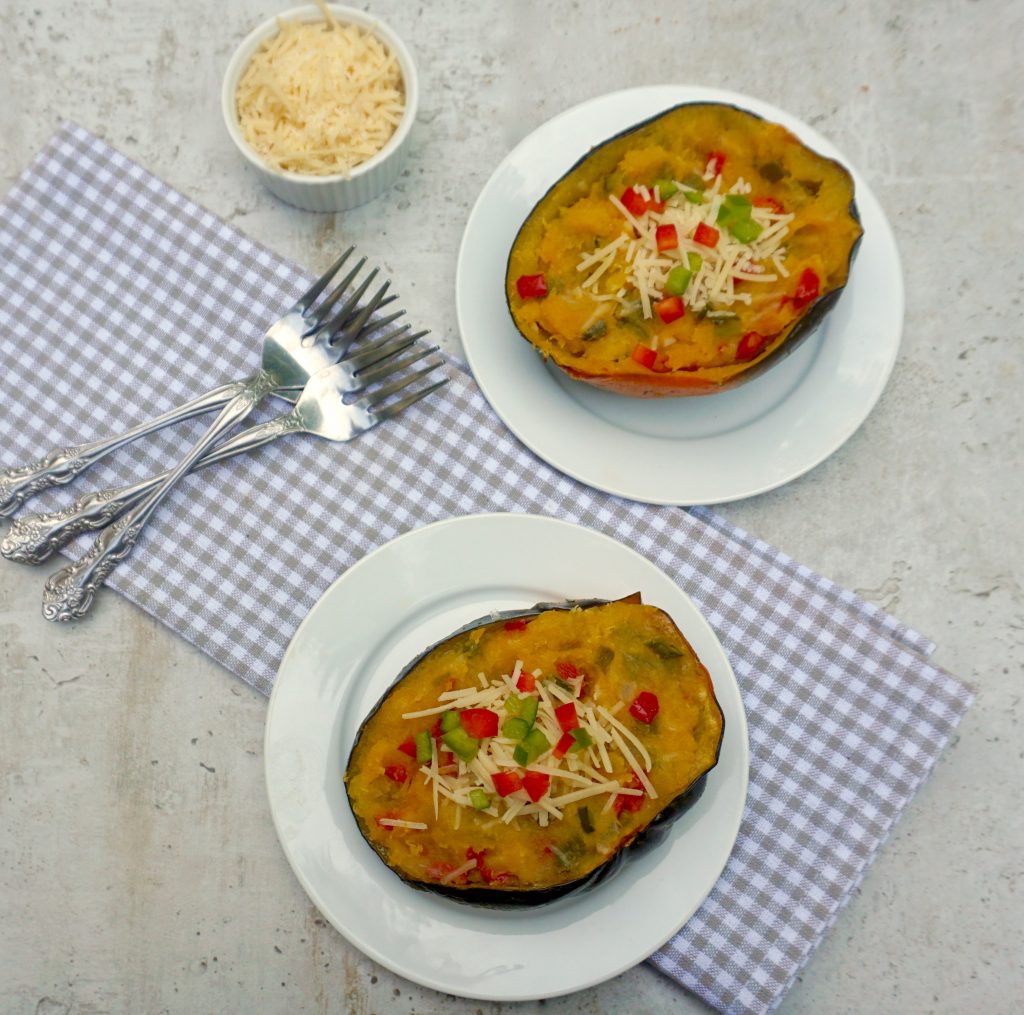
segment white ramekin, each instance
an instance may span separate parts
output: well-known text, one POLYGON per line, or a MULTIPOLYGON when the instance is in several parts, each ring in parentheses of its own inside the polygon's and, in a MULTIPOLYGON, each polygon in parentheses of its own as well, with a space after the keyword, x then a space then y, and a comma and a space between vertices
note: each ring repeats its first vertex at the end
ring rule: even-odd
POLYGON ((265 186, 276 196, 287 203, 306 210, 325 212, 341 211, 363 204, 377 197, 395 182, 402 169, 406 157, 411 128, 418 108, 418 80, 412 57, 407 47, 388 25, 360 10, 336 4, 327 4, 338 21, 355 24, 371 32, 394 54, 403 76, 405 93, 405 111, 396 131, 380 151, 346 175, 315 176, 280 170, 270 166, 246 143, 238 125, 235 102, 238 81, 259 46, 279 31, 279 20, 303 21, 321 21, 324 15, 316 5, 308 5, 289 9, 259 25, 242 42, 235 51, 228 65, 223 79, 221 101, 226 128, 239 151, 254 167, 265 186))

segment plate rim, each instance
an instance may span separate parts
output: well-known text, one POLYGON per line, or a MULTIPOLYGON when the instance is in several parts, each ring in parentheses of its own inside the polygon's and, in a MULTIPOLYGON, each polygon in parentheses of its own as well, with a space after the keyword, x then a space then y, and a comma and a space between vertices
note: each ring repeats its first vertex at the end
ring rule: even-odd
POLYGON ((263 737, 265 793, 275 833, 289 866, 309 899, 335 929, 350 945, 399 976, 433 990, 475 1000, 503 1002, 530 1001, 567 995, 610 980, 647 959, 682 929, 703 904, 720 879, 736 847, 749 793, 750 742, 748 721, 740 687, 731 661, 716 633, 692 597, 659 567, 638 551, 603 532, 578 523, 549 515, 508 512, 489 512, 443 519, 408 531, 376 548, 334 580, 308 612, 294 633, 279 667, 268 705, 263 737), (312 616, 333 590, 366 562, 394 548, 395 544, 421 536, 429 530, 499 519, 501 523, 540 522, 584 532, 589 537, 596 537, 631 555, 671 584, 693 612, 694 622, 704 628, 714 641, 725 665, 724 673, 736 705, 736 714, 730 717, 734 735, 739 737, 739 789, 729 803, 734 811, 729 834, 729 845, 714 877, 680 922, 638 957, 632 954, 621 963, 607 967, 584 981, 576 982, 554 991, 503 993, 493 991, 470 991, 428 976, 414 975, 399 961, 359 940, 332 915, 322 897, 291 853, 283 835, 271 789, 271 728, 276 706, 280 699, 278 688, 284 686, 280 678, 312 616))
MULTIPOLYGON (((777 489, 807 474, 838 451, 866 421, 880 399, 890 379, 897 360, 905 323, 905 286, 902 264, 892 227, 879 200, 855 165, 829 140, 802 119, 763 99, 726 89, 687 83, 666 83, 625 88, 592 97, 559 112, 525 134, 494 168, 479 192, 464 226, 457 257, 455 283, 456 315, 465 358, 475 380, 493 410, 516 438, 553 468, 596 490, 643 503, 678 507, 721 504, 749 498, 777 489), (725 483, 719 493, 701 496, 676 490, 676 497, 645 489, 631 480, 621 483, 602 481, 588 468, 545 449, 543 442, 524 430, 515 413, 498 408, 511 400, 496 398, 486 370, 479 370, 479 351, 472 340, 467 343, 465 281, 469 242, 488 201, 490 189, 498 177, 516 162, 517 155, 540 134, 554 129, 560 121, 580 115, 593 107, 629 99, 652 103, 652 110, 637 114, 639 123, 657 114, 653 98, 668 91, 679 93, 670 105, 704 101, 726 102, 782 123, 813 147, 825 148, 822 153, 841 162, 852 174, 861 208, 871 207, 878 219, 871 230, 880 246, 879 256, 885 261, 887 275, 891 273, 895 288, 892 300, 894 317, 887 359, 872 388, 864 391, 858 410, 834 428, 830 438, 804 460, 757 484, 725 483)), ((640 443, 678 440, 657 436, 642 436, 640 443)), ((558 178, 545 176, 544 192, 558 178)), ((790 390, 778 404, 791 400, 796 390, 790 390)), ((797 389, 804 387, 806 377, 798 381, 797 389)), ((659 99, 661 108, 671 108, 659 99)))

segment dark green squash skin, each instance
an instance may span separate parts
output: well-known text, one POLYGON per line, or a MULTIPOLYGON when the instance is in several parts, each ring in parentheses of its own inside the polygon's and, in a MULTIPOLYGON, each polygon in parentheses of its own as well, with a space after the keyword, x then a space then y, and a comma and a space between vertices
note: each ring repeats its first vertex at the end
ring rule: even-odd
MULTIPOLYGON (((792 329, 785 341, 766 356, 742 372, 720 384, 710 383, 706 389, 694 389, 689 393, 695 396, 709 395, 736 387, 760 375, 790 354, 807 338, 816 331, 834 307, 849 282, 850 272, 863 237, 863 231, 851 248, 847 263, 847 282, 810 304, 805 314, 792 329)), ((554 182, 535 204, 518 230, 506 260, 506 277, 511 257, 522 231, 536 208, 559 183, 579 168, 594 152, 643 128, 655 120, 678 109, 698 105, 726 106, 765 122, 767 118, 735 104, 694 101, 675 105, 629 127, 593 146, 554 182)), ((822 156, 801 140, 801 145, 836 167, 852 182, 852 175, 838 160, 822 156)), ((855 199, 851 199, 847 212, 854 221, 862 225, 855 199)), ((514 323, 511 303, 506 289, 505 296, 507 309, 514 323)), ((571 370, 565 369, 569 376, 575 376, 571 370)), ((579 373, 580 379, 589 375, 579 373)), ((527 336, 521 335, 528 342, 527 336)))
MULTIPOLYGON (((722 715, 722 733, 714 760, 707 770, 660 810, 650 822, 598 867, 579 879, 545 889, 518 889, 502 890, 479 887, 465 889, 410 879, 388 865, 390 870, 410 887, 442 896, 468 905, 496 909, 518 909, 543 905, 564 897, 588 892, 615 876, 630 859, 647 853, 667 839, 671 825, 699 800, 705 789, 708 773, 718 764, 725 735, 726 722, 712 685, 712 696, 722 715)), ((496 612, 470 622, 421 652, 401 671, 358 728, 345 768, 350 765, 352 755, 364 729, 395 687, 430 653, 449 640, 476 628, 497 622, 531 617, 543 612, 558 610, 567 611, 605 605, 612 601, 600 599, 588 599, 551 603, 539 603, 528 609, 496 612)), ((356 824, 369 845, 373 845, 357 817, 356 824)), ((639 593, 634 598, 639 603, 639 593)))

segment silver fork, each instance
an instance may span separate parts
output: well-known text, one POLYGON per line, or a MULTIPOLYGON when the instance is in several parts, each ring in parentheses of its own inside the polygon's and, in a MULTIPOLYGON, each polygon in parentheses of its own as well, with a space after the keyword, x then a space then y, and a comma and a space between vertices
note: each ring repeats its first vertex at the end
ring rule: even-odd
MULTIPOLYGON (((212 451, 197 464, 210 464, 262 445, 290 433, 309 433, 337 443, 349 441, 400 413, 447 383, 447 377, 411 392, 394 402, 388 400, 422 379, 444 362, 439 360, 392 381, 346 405, 345 395, 353 390, 341 364, 321 370, 311 378, 291 411, 241 433, 212 451)), ((46 582, 43 597, 43 614, 50 621, 65 621, 77 618, 88 609, 96 592, 120 557, 112 558, 108 548, 116 544, 118 535, 133 525, 134 512, 130 511, 109 526, 82 560, 55 573, 46 582)), ((362 389, 393 376, 437 349, 432 347, 394 362, 394 354, 355 370, 362 389)), ((157 477, 149 483, 159 483, 162 478, 157 477)))
MULTIPOLYGON (((375 269, 329 318, 328 316, 365 265, 362 257, 314 311, 313 304, 355 250, 350 246, 281 319, 271 325, 264 338, 260 379, 266 371, 274 380, 275 394, 294 402, 307 378, 338 359, 375 311, 394 301, 395 295, 385 296, 386 282, 365 307, 359 307, 359 301, 377 273, 375 269)), ((172 410, 140 424, 119 435, 79 445, 55 449, 36 462, 24 466, 0 469, 0 517, 11 515, 29 497, 51 486, 68 484, 95 462, 126 444, 165 427, 221 407, 240 395, 256 378, 222 385, 172 410)), ((397 319, 400 312, 377 322, 378 327, 397 319)))
MULTIPOLYGON (((126 486, 89 492, 67 507, 49 513, 24 513, 14 518, 0 545, 0 555, 17 563, 40 564, 79 534, 103 528, 139 501, 166 478, 169 471, 126 486)), ((371 384, 411 365, 436 350, 436 346, 426 347, 397 360, 428 332, 411 333, 408 324, 374 338, 370 344, 324 370, 338 395, 363 392, 371 384)), ((195 470, 264 444, 280 435, 286 415, 247 430, 206 452, 196 463, 195 470)))
POLYGON ((272 325, 264 337, 261 367, 255 374, 234 383, 232 397, 200 440, 146 497, 102 533, 85 557, 62 572, 60 582, 48 589, 44 614, 56 613, 67 619, 83 616, 94 601, 94 588, 103 582, 117 564, 132 552, 150 518, 178 481, 190 471, 199 458, 229 430, 251 413, 264 398, 275 390, 295 388, 306 383, 316 371, 337 361, 356 337, 386 293, 387 281, 365 308, 358 308, 359 301, 376 273, 375 269, 338 310, 334 309, 346 289, 341 284, 316 308, 310 306, 330 279, 330 274, 321 279, 284 317, 272 325))

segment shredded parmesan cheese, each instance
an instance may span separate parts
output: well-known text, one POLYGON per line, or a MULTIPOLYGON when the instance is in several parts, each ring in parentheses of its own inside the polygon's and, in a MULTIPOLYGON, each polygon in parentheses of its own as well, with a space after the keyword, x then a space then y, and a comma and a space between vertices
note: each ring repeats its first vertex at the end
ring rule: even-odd
POLYGON ((610 810, 618 796, 658 796, 648 774, 652 769, 652 760, 641 740, 614 715, 625 706, 621 700, 609 708, 581 699, 587 676, 581 672, 571 679, 544 677, 541 669, 529 670, 517 659, 511 671, 489 679, 487 673, 478 673, 479 685, 440 691, 437 706, 404 713, 403 718, 415 720, 445 712, 485 706, 495 711, 501 724, 517 716, 527 695, 536 701, 536 714, 531 728, 542 733, 550 746, 534 754, 527 763, 515 758, 521 742, 505 734, 501 725, 496 734, 480 738, 470 761, 440 767, 437 742, 432 743, 430 762, 419 767, 425 782, 430 782, 435 822, 439 819, 441 799, 452 802, 457 812, 450 816, 457 829, 466 815, 479 813, 509 824, 518 820, 534 820, 542 827, 565 819, 564 806, 596 796, 608 796, 602 811, 610 810), (580 731, 588 734, 591 742, 557 757, 552 750, 564 735, 555 708, 573 704, 580 731), (551 781, 535 802, 522 787, 501 797, 497 786, 509 773, 532 774, 547 776, 551 781), (532 692, 520 692, 515 681, 530 672, 537 684, 532 692), (621 781, 623 770, 634 773, 642 789, 624 786, 621 781), (480 791, 487 795, 487 806, 477 806, 480 791))
POLYGON ((441 880, 440 884, 449 884, 456 880, 460 877, 477 867, 477 861, 475 858, 470 860, 446 874, 441 880))
POLYGON ((438 770, 438 754, 436 741, 431 738, 431 760, 430 767, 432 786, 432 800, 435 820, 437 820, 439 815, 439 807, 438 790, 440 777, 438 770))
MULTIPOLYGON (((638 214, 630 211, 614 193, 607 198, 621 215, 625 232, 579 259, 576 270, 586 274, 580 290, 598 303, 614 299, 626 313, 637 306, 645 320, 654 317, 654 304, 665 296, 670 272, 678 266, 691 272, 682 293, 686 307, 697 313, 715 312, 738 303, 749 305, 754 301, 750 292, 737 291, 736 284, 769 284, 789 275, 783 264, 787 233, 794 215, 755 205, 750 210, 750 221, 760 227, 759 234, 749 243, 740 241, 716 220, 729 195, 749 195, 753 188, 742 176, 726 190, 713 158, 708 160, 703 177, 712 184, 702 192, 676 182, 676 190, 660 210, 650 207, 638 214), (665 251, 658 250, 657 229, 666 226, 675 227, 678 245, 665 251), (719 237, 714 247, 694 240, 698 227, 715 230, 719 237), (623 273, 628 284, 614 292, 603 292, 605 277, 619 278, 623 273), (695 272, 690 266, 689 255, 698 254, 702 262, 695 272), (685 196, 701 195, 695 204, 685 196)), ((633 190, 646 201, 652 196, 648 188, 637 184, 633 190)))
POLYGON ((273 168, 311 175, 347 174, 383 148, 399 125, 405 109, 404 83, 396 58, 375 35, 356 25, 340 23, 320 1, 324 22, 302 23, 280 20, 280 32, 261 46, 240 77, 235 98, 239 127, 247 143, 273 168))
MULTIPOLYGON (((625 726, 619 721, 607 710, 599 705, 599 711, 610 723, 630 740, 636 747, 640 753, 644 763, 645 770, 649 772, 652 768, 652 761, 648 752, 640 740, 625 726)), ((614 739, 614 729, 612 735, 614 739)))

